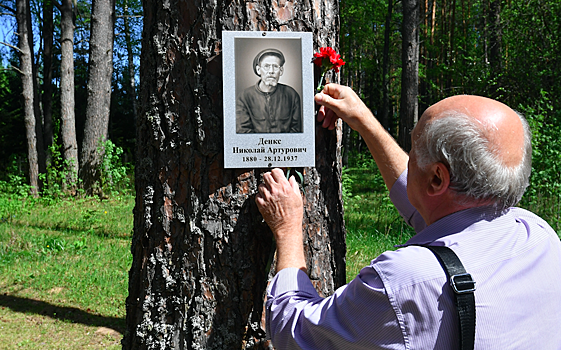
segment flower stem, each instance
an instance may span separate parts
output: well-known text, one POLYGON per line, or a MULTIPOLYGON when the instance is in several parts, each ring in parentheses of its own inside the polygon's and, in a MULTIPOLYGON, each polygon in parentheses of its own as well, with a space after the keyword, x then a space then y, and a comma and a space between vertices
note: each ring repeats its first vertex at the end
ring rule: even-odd
POLYGON ((316 89, 316 90, 319 94, 323 88, 323 82, 325 73, 325 69, 322 73, 319 83, 316 89))

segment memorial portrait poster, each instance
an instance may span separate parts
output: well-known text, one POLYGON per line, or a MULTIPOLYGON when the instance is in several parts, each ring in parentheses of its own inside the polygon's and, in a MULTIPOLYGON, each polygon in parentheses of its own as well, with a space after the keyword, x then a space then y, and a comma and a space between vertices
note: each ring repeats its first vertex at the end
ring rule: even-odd
POLYGON ((315 166, 315 141, 313 65, 311 61, 313 54, 312 34, 301 32, 241 32, 223 31, 223 37, 224 149, 224 158, 225 168, 258 168, 315 166))

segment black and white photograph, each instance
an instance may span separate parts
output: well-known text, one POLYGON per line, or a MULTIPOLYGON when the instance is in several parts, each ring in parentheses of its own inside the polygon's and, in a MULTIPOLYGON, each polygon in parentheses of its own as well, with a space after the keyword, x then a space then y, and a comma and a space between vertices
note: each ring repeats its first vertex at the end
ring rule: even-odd
POLYGON ((313 89, 313 66, 311 62, 313 50, 311 33, 255 32, 223 32, 224 106, 224 122, 225 168, 265 168, 277 166, 293 167, 314 166, 315 156, 314 140, 313 89))

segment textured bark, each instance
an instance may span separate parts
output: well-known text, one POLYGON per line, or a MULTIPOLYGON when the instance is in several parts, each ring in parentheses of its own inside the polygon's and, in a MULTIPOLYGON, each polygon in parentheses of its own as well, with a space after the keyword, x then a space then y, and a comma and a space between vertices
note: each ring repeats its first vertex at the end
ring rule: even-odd
POLYGON ((111 85, 113 69, 113 48, 115 13, 115 0, 92 0, 92 7, 89 62, 87 92, 87 99, 86 116, 80 163, 80 179, 87 194, 100 193, 101 189, 99 185, 101 163, 104 151, 100 148, 100 143, 106 141, 108 135, 111 95, 111 85))
MULTIPOLYGON (((31 12, 31 8, 28 6, 29 9, 26 14, 27 36, 28 43, 30 50, 29 49, 31 60, 32 75, 33 93, 33 105, 35 120, 35 125, 36 145, 38 161, 38 169, 39 173, 46 173, 45 152, 43 138, 43 120, 40 105, 39 82, 37 63, 35 62, 34 47, 33 33, 31 12)), ((39 191, 42 186, 41 181, 38 181, 39 191)))
POLYGON ((389 130, 390 126, 390 111, 389 84, 390 52, 390 36, 392 29, 391 21, 393 13, 393 0, 388 0, 388 8, 386 16, 384 31, 384 44, 383 53, 382 76, 382 106, 380 112, 380 121, 386 130, 389 130))
MULTIPOLYGON (((136 204, 134 212, 133 261, 129 276, 129 296, 127 300, 127 328, 123 342, 124 349, 265 349, 271 346, 265 339, 263 306, 268 277, 267 263, 272 250, 272 235, 257 210, 254 199, 263 169, 223 169, 223 124, 221 30, 310 31, 314 33, 316 46, 337 46, 339 26, 337 0, 292 2, 288 1, 170 1, 146 0, 144 4, 144 25, 141 73, 140 108, 137 126, 136 204)), ((345 282, 345 238, 340 182, 340 125, 336 132, 324 130, 319 125, 316 129, 316 168, 303 168, 305 192, 304 237, 310 277, 321 295, 328 295, 345 282)))
POLYGON ((402 37, 402 76, 401 91, 400 126, 398 140, 401 147, 408 152, 411 148, 411 144, 410 133, 418 119, 418 85, 419 37, 419 22, 420 0, 402 0, 403 12, 402 37))
POLYGON ((33 65, 32 50, 29 39, 32 34, 28 31, 29 27, 29 0, 16 0, 16 16, 18 27, 18 44, 20 60, 20 67, 22 82, 22 93, 24 109, 24 117, 27 141, 29 170, 29 177, 31 189, 31 193, 34 197, 38 195, 38 180, 39 166, 37 146, 36 123, 34 107, 33 72, 32 65, 33 65))
POLYGON ((129 83, 127 86, 127 92, 132 103, 133 111, 133 116, 135 121, 137 120, 137 116, 138 110, 136 94, 135 70, 134 61, 132 41, 131 37, 129 21, 128 12, 128 4, 125 0, 124 11, 125 15, 123 19, 124 25, 124 31, 126 46, 127 54, 127 58, 129 78, 129 83))
POLYGON ((61 128, 61 132, 63 148, 63 156, 67 164, 66 190, 72 192, 75 190, 78 171, 78 152, 75 123, 74 74, 73 39, 74 35, 74 15, 73 11, 72 0, 62 0, 61 9, 61 76, 60 80, 61 100, 61 117, 62 123, 61 128))
POLYGON ((46 162, 50 164, 51 160, 50 147, 53 143, 52 103, 52 97, 53 91, 52 87, 53 71, 52 61, 53 57, 53 4, 52 0, 43 1, 43 39, 44 43, 43 58, 43 73, 44 77, 43 82, 43 91, 42 100, 44 121, 43 130, 44 139, 43 139, 46 152, 46 162))

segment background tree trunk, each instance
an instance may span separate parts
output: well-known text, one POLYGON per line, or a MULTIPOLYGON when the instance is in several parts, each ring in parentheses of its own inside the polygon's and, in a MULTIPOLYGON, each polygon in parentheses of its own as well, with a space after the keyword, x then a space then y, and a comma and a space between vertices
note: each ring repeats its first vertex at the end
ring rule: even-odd
POLYGON ((382 104, 379 121, 387 131, 390 127, 390 110, 389 85, 390 52, 390 36, 392 29, 391 21, 393 13, 393 0, 388 0, 387 12, 385 21, 384 36, 383 61, 382 70, 382 104))
MULTIPOLYGON (((129 276, 129 296, 127 300, 127 328, 123 342, 124 349, 266 349, 270 345, 265 341, 263 303, 269 272, 266 267, 272 248, 272 235, 257 210, 254 199, 263 169, 223 169, 223 124, 221 30, 270 30, 315 32, 315 45, 337 47, 339 21, 337 0, 302 2, 236 1, 198 2, 146 0, 144 4, 144 25, 141 73, 140 110, 137 128, 136 202, 132 248, 133 261, 129 276)), ((306 191, 304 222, 305 246, 310 277, 321 295, 328 295, 345 282, 345 239, 340 186, 340 125, 336 132, 323 130, 319 125, 316 129, 316 167, 302 169, 306 191)))
MULTIPOLYGON (((43 120, 40 105, 39 83, 37 63, 35 62, 34 47, 33 32, 30 2, 27 3, 28 10, 26 12, 27 37, 31 61, 33 92, 33 105, 35 120, 35 126, 36 144, 38 163, 38 169, 39 173, 45 173, 46 169, 45 152, 43 138, 43 120)), ((40 180, 38 184, 40 191, 42 185, 40 180)))
POLYGON ((33 35, 29 31, 29 0, 16 0, 16 16, 18 27, 18 35, 19 37, 18 44, 20 60, 20 72, 22 81, 24 113, 24 118, 26 131, 29 169, 29 175, 31 190, 31 194, 36 197, 38 196, 38 183, 39 166, 37 145, 36 124, 34 105, 33 72, 32 64, 33 66, 32 46, 30 46, 30 35, 33 35))
POLYGON ((489 27, 488 31, 489 35, 489 55, 490 77, 489 92, 490 96, 496 98, 499 93, 499 87, 502 85, 500 79, 500 74, 502 71, 502 37, 501 14, 501 0, 489 0, 489 17, 488 21, 489 27))
POLYGON ((76 136, 75 118, 74 81, 74 59, 73 55, 74 33, 74 17, 72 0, 62 0, 61 9, 61 76, 60 88, 61 92, 61 131, 63 150, 63 156, 67 164, 66 191, 74 192, 77 183, 78 167, 78 150, 76 136))
POLYGON ((92 8, 89 65, 89 72, 88 76, 86 117, 80 162, 80 179, 87 194, 102 190, 101 187, 95 188, 100 179, 100 169, 103 153, 100 149, 100 143, 106 141, 108 133, 111 97, 111 87, 113 68, 113 48, 115 13, 115 0, 92 0, 92 8))
POLYGON ((398 141, 401 147, 408 152, 411 148, 411 144, 410 133, 418 119, 418 71, 419 49, 419 22, 420 0, 403 0, 402 50, 402 72, 401 95, 400 122, 398 141))
POLYGON ((133 116, 135 121, 137 120, 137 116, 138 110, 136 93, 135 71, 133 49, 130 26, 129 23, 129 9, 128 2, 129 1, 125 0, 124 9, 124 16, 123 20, 124 24, 124 32, 126 45, 128 69, 128 78, 129 82, 127 86, 127 92, 132 103, 133 111, 133 116))
POLYGON ((44 43, 43 60, 43 92, 42 99, 44 122, 43 128, 44 142, 44 146, 46 150, 46 162, 50 165, 51 159, 50 147, 53 143, 52 103, 53 87, 52 83, 53 77, 53 68, 52 64, 53 54, 53 19, 53 0, 47 0, 43 2, 43 39, 44 43))

